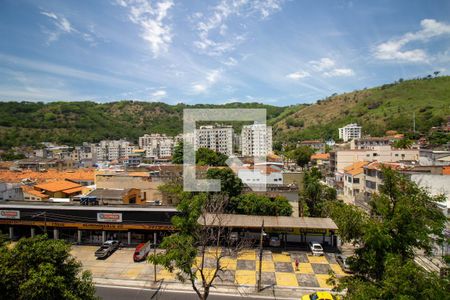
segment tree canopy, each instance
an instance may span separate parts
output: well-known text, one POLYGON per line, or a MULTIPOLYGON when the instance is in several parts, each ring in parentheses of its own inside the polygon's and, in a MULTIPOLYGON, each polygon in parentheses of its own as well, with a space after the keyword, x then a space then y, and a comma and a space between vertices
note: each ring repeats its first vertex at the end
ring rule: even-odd
POLYGON ((319 170, 315 167, 310 170, 305 171, 303 181, 303 186, 302 190, 300 194, 300 201, 301 215, 306 216, 310 216, 317 217, 326 216, 327 213, 325 209, 325 206, 328 201, 332 201, 336 200, 337 194, 335 189, 324 184, 320 180, 322 176, 319 170))
POLYGON ((221 192, 227 195, 229 199, 238 195, 242 192, 243 184, 240 178, 235 175, 233 171, 229 168, 212 168, 207 171, 207 179, 219 179, 221 182, 221 192))
MULTIPOLYGON (((195 158, 197 166, 198 165, 213 166, 226 166, 226 161, 229 157, 225 155, 207 148, 199 148, 195 153, 195 158)), ((175 146, 174 151, 172 158, 172 163, 179 164, 183 164, 184 147, 184 143, 180 142, 175 146)))
POLYGON ((340 288, 348 288, 348 299, 448 299, 448 294, 444 295, 444 291, 449 290, 450 284, 449 277, 441 279, 434 275, 427 273, 414 264, 415 250, 431 251, 434 244, 442 238, 446 219, 436 203, 444 199, 440 196, 430 196, 428 192, 398 173, 390 169, 383 169, 383 184, 380 189, 380 193, 373 196, 369 203, 371 208, 370 215, 355 207, 335 202, 330 205, 330 213, 339 228, 339 234, 343 241, 352 242, 360 246, 355 251, 355 255, 350 258, 350 265, 355 275, 341 280, 340 288))
POLYGON ((70 244, 60 240, 50 240, 43 236, 39 236, 32 238, 24 238, 20 240, 13 247, 1 246, 0 251, 0 285, 1 297, 4 299, 34 299, 38 300, 49 299, 97 299, 95 296, 95 291, 90 272, 81 270, 81 264, 72 257, 70 253, 70 244))
POLYGON ((291 216, 293 211, 291 206, 289 202, 286 198, 282 196, 278 196, 272 199, 264 195, 260 195, 252 193, 243 194, 236 197, 232 198, 228 207, 229 212, 240 214, 252 215, 271 216, 291 216))
POLYGON ((303 168, 304 167, 310 162, 311 155, 315 152, 311 147, 305 146, 301 146, 287 152, 286 155, 288 158, 293 160, 297 163, 296 164, 303 168))

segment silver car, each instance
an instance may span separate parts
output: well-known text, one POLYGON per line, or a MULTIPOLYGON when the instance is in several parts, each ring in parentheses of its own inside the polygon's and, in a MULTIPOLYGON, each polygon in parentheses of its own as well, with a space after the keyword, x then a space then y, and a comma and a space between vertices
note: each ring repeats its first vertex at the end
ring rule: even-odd
POLYGON ((314 242, 309 242, 310 251, 311 251, 313 256, 319 256, 324 255, 324 252, 322 247, 320 243, 314 242))

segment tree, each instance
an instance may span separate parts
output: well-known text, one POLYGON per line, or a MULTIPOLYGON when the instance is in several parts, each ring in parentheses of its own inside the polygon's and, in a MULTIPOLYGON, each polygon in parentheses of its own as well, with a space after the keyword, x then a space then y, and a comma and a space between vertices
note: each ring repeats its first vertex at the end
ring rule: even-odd
POLYGON ((181 141, 174 147, 174 151, 172 157, 172 163, 177 164, 183 164, 184 146, 184 145, 183 141, 181 141))
POLYGON ((444 226, 446 219, 436 203, 443 200, 443 196, 430 196, 428 192, 395 171, 388 169, 383 169, 383 184, 380 189, 380 193, 373 196, 369 203, 371 209, 369 215, 356 208, 352 208, 344 204, 333 203, 329 211, 331 216, 338 226, 340 235, 343 241, 351 241, 360 246, 355 250, 355 254, 350 260, 350 265, 355 275, 340 281, 340 288, 348 288, 348 295, 350 299, 381 299, 402 298, 402 294, 407 299, 441 299, 440 292, 424 286, 449 286, 448 278, 441 280, 432 275, 425 273, 413 264, 414 251, 418 249, 430 252, 436 240, 442 238, 444 226), (420 283, 422 279, 426 284, 420 283))
POLYGON ((399 140, 398 140, 394 142, 393 146, 396 148, 401 149, 408 149, 412 147, 413 141, 409 139, 404 138, 399 140))
MULTIPOLYGON (((196 163, 197 165, 220 166, 225 166, 228 158, 225 154, 219 153, 207 148, 200 148, 195 152, 196 163)), ((180 142, 175 146, 174 151, 172 158, 172 163, 177 164, 183 164, 184 158, 183 160, 184 150, 184 143, 180 142)), ((192 145, 187 145, 190 147, 192 145)))
POLYGON ((312 154, 314 154, 314 150, 310 147, 306 146, 301 146, 287 153, 287 157, 294 160, 301 168, 305 167, 309 162, 312 154))
POLYGON ((336 190, 333 188, 323 184, 320 180, 322 177, 322 175, 318 169, 314 167, 310 170, 305 172, 303 180, 303 187, 300 193, 300 207, 307 206, 308 210, 300 210, 301 216, 306 216, 306 211, 311 216, 317 217, 326 215, 325 205, 328 201, 332 201, 336 200, 337 194, 336 190))
POLYGON ((228 207, 229 212, 240 214, 251 215, 274 216, 288 216, 292 215, 292 207, 289 202, 286 198, 282 196, 278 196, 272 199, 264 195, 260 195, 252 193, 248 193, 232 198, 228 207))
POLYGON ((14 247, 8 247, 4 246, 0 248, 0 287, 3 299, 97 299, 95 296, 95 290, 90 272, 81 270, 81 264, 72 257, 70 253, 70 244, 60 240, 50 240, 43 236, 38 236, 33 238, 27 238, 21 239, 14 247))
POLYGON ((212 168, 207 171, 207 179, 219 179, 221 183, 221 193, 225 194, 229 200, 232 197, 238 196, 241 192, 243 188, 243 184, 240 178, 235 175, 233 171, 229 168, 212 168))
POLYGON ((229 256, 236 253, 245 246, 243 243, 234 243, 230 237, 230 233, 227 229, 223 213, 227 202, 223 196, 219 194, 213 194, 210 198, 205 192, 188 197, 184 197, 177 207, 181 214, 173 217, 172 222, 178 232, 164 238, 160 246, 166 252, 148 256, 148 260, 153 263, 162 266, 169 271, 175 273, 178 280, 182 282, 190 282, 193 289, 200 299, 207 299, 214 282, 221 277, 226 270, 226 266, 222 261, 225 256, 229 256), (205 256, 208 256, 208 263, 205 256))
POLYGON ((198 165, 219 166, 224 166, 226 165, 226 161, 228 158, 227 156, 221 153, 213 151, 213 150, 206 148, 199 148, 196 152, 196 164, 198 165))

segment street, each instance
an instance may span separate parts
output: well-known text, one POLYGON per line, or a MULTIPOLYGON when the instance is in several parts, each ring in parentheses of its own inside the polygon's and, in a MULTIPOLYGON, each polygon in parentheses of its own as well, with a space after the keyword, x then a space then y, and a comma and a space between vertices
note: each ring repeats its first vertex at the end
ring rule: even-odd
MULTIPOLYGON (((144 299, 148 300, 152 299, 159 300, 173 300, 183 298, 183 300, 194 300, 198 299, 197 295, 192 291, 173 291, 161 290, 157 292, 153 289, 131 288, 127 287, 105 286, 96 285, 96 295, 105 300, 127 300, 131 299, 138 300, 144 299)), ((276 297, 244 295, 216 294, 211 294, 208 299, 215 300, 245 299, 296 299, 294 298, 284 298, 276 297)))

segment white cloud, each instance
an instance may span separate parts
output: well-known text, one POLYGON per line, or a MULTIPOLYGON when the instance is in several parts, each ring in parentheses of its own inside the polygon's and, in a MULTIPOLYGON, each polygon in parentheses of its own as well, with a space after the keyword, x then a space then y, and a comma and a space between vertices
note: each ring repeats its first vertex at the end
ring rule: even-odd
POLYGON ((230 17, 235 16, 239 16, 245 18, 256 14, 261 16, 263 19, 280 10, 283 0, 235 0, 229 1, 225 0, 221 0, 218 5, 212 8, 212 12, 209 16, 199 13, 195 13, 192 18, 193 20, 198 19, 202 19, 195 25, 198 32, 198 39, 193 43, 197 48, 210 55, 221 55, 226 52, 233 50, 237 45, 245 40, 245 35, 239 34, 228 34, 228 29, 227 22, 230 17), (214 38, 210 37, 214 34, 214 38), (220 41, 218 37, 222 38, 220 41))
POLYGON ((0 53, 0 62, 4 65, 8 66, 17 67, 18 66, 22 68, 41 72, 60 76, 67 77, 75 78, 88 81, 96 81, 101 82, 109 86, 126 85, 131 85, 135 84, 135 82, 123 79, 123 77, 118 77, 85 71, 61 65, 49 63, 48 62, 32 60, 15 56, 6 55, 0 53))
POLYGON ((335 61, 330 58, 324 57, 317 61, 313 61, 315 60, 309 62, 316 71, 321 71, 329 69, 335 66, 335 61))
POLYGON ((167 92, 164 90, 158 90, 154 92, 151 95, 154 97, 159 98, 167 96, 167 92))
POLYGON ((213 70, 207 74, 206 79, 208 83, 213 84, 219 79, 220 74, 220 70, 213 70))
POLYGON ((347 77, 352 76, 354 75, 354 71, 352 69, 346 68, 337 68, 323 73, 323 76, 328 77, 347 77))
POLYGON ((129 8, 129 19, 134 23, 140 26, 141 30, 141 38, 148 42, 154 57, 158 57, 162 53, 167 52, 168 48, 172 41, 172 30, 171 26, 165 23, 165 20, 168 16, 168 11, 172 8, 174 4, 172 0, 160 1, 153 4, 148 0, 118 0, 117 2, 120 6, 129 8))
POLYGON ((45 33, 47 33, 48 37, 47 43, 49 44, 55 41, 57 41, 62 34, 67 34, 74 33, 78 32, 72 25, 65 17, 52 12, 41 11, 41 14, 46 16, 51 19, 54 26, 54 29, 50 30, 45 30, 45 33))
POLYGON ((212 70, 206 73, 206 75, 205 79, 201 82, 196 82, 192 84, 192 89, 194 93, 203 93, 205 92, 219 80, 222 72, 221 70, 215 69, 217 70, 212 70))
POLYGON ((304 71, 296 71, 298 72, 294 72, 287 75, 286 76, 288 79, 297 80, 307 77, 311 76, 310 75, 308 72, 304 71))
POLYGON ((194 92, 199 93, 205 92, 207 89, 207 87, 203 84, 193 84, 192 87, 194 92))
POLYGON ((231 67, 237 65, 238 61, 232 57, 229 57, 227 60, 222 62, 225 65, 231 67))
POLYGON ((439 22, 433 19, 425 19, 420 22, 422 29, 416 32, 409 32, 400 37, 401 38, 392 39, 377 46, 374 54, 377 59, 384 60, 391 60, 415 62, 426 62, 430 59, 424 49, 401 50, 402 48, 411 42, 417 41, 422 42, 426 42, 432 38, 444 35, 450 35, 450 25, 445 23, 439 22))

